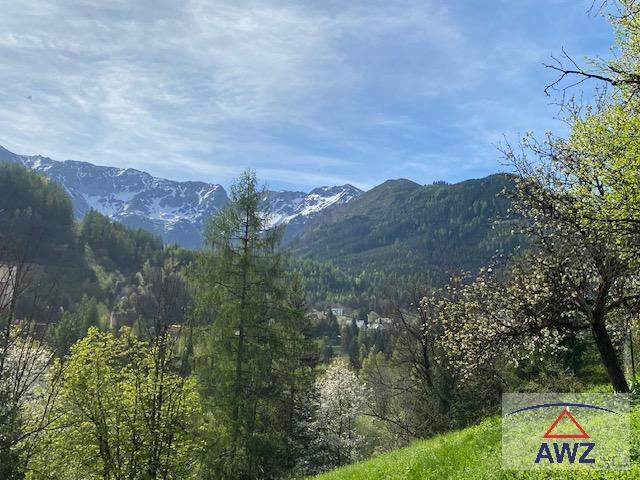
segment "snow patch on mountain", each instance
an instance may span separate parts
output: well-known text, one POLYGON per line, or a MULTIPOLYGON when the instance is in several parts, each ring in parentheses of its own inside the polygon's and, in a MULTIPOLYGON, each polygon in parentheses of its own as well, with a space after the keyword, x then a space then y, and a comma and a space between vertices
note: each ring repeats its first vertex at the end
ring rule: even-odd
POLYGON ((304 223, 329 207, 345 204, 360 195, 362 191, 349 184, 339 186, 325 186, 317 188, 308 193, 302 192, 278 191, 269 191, 265 200, 269 205, 270 214, 270 224, 275 226, 283 224, 298 223, 304 223))

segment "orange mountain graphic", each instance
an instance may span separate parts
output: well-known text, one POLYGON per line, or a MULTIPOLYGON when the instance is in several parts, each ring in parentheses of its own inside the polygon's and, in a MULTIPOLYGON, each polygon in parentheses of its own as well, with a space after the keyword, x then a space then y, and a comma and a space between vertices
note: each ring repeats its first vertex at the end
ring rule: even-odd
POLYGON ((566 406, 547 430, 544 435, 544 438, 551 439, 584 439, 589 438, 589 436, 584 429, 570 412, 566 406), (579 431, 579 433, 555 433, 554 431, 563 418, 567 418, 579 431))

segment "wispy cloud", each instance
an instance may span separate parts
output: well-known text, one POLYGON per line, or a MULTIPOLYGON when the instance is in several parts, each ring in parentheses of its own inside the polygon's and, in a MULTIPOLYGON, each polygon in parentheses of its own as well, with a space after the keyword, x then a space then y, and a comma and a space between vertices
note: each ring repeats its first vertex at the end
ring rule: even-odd
POLYGON ((408 176, 424 182, 440 178, 457 178, 461 171, 473 176, 499 169, 492 140, 513 130, 546 127, 550 113, 542 93, 541 59, 567 42, 579 53, 599 53, 609 40, 597 19, 586 17, 574 2, 490 2, 384 1, 350 2, 199 0, 172 1, 0 0, 0 90, 0 142, 19 153, 33 153, 145 169, 156 175, 226 183, 246 166, 255 168, 274 186, 310 187, 322 183, 351 183, 366 187, 391 176, 408 176), (597 44, 586 44, 578 34, 587 22, 598 32, 597 44))

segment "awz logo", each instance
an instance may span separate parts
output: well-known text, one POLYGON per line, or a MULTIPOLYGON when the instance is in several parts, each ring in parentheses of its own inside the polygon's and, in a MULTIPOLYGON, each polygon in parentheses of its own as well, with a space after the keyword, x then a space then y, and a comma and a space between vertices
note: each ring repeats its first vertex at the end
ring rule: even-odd
MULTIPOLYGON (((541 443, 535 462, 547 461, 550 463, 562 463, 566 460, 570 463, 574 463, 579 450, 583 450, 578 458, 578 463, 595 463, 595 458, 589 458, 589 454, 595 446, 595 443, 589 442, 565 442, 552 444, 554 456, 550 448, 549 443, 541 443)), ((571 413, 566 406, 560 414, 547 430, 543 437, 547 439, 585 439, 590 437, 584 429, 571 413), (571 423, 578 429, 579 433, 568 434, 566 433, 554 433, 554 431, 564 418, 568 418, 571 423)))
POLYGON ((558 464, 567 463, 594 464, 596 460, 591 455, 596 446, 595 442, 583 441, 590 438, 587 432, 570 411, 569 407, 592 409, 613 413, 617 413, 612 410, 600 406, 581 403, 549 403, 545 404, 533 405, 511 411, 510 415, 524 411, 546 408, 564 407, 562 411, 544 433, 543 438, 547 440, 575 440, 571 442, 567 441, 561 442, 551 442, 545 441, 541 443, 534 461, 535 464, 558 464), (558 433, 559 426, 565 418, 572 427, 573 432, 558 433))
POLYGON ((502 394, 501 449, 501 463, 504 470, 530 470, 534 471, 551 470, 628 470, 631 466, 631 451, 630 398, 628 394, 580 393, 507 393, 502 394))

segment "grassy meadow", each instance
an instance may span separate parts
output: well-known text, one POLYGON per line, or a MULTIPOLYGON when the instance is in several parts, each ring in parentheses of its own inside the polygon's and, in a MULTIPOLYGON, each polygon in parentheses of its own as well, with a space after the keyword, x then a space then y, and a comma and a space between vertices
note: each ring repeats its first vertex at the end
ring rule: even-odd
POLYGON ((560 472, 542 471, 511 471, 503 470, 501 464, 501 418, 492 416, 476 426, 436 436, 426 440, 417 441, 405 448, 380 455, 372 459, 340 468, 314 478, 320 480, 429 480, 456 479, 472 480, 505 479, 640 479, 640 463, 638 463, 638 454, 640 446, 640 406, 635 405, 631 411, 631 453, 632 467, 625 471, 602 471, 576 470, 560 472))

